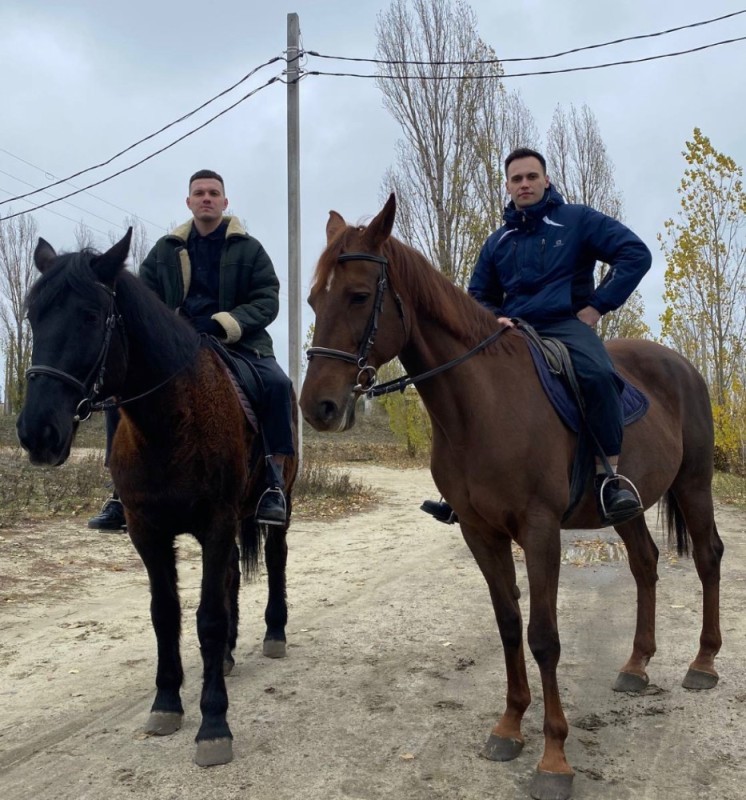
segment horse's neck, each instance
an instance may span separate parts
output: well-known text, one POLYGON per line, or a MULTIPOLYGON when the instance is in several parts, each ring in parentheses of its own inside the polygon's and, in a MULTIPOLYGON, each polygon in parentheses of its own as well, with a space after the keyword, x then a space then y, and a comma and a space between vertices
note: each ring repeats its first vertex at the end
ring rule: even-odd
MULTIPOLYGON (((447 419, 452 426, 459 419, 466 428, 470 425, 475 416, 475 399, 480 398, 481 407, 487 409, 490 404, 489 398, 496 397, 500 387, 510 386, 525 369, 530 368, 528 352, 525 353, 525 359, 499 352, 503 349, 499 341, 485 351, 476 353, 456 367, 450 368, 418 384, 417 388, 428 411, 434 420, 447 419)), ((413 329, 408 343, 399 356, 408 374, 415 376, 444 365, 466 354, 474 345, 468 345, 435 320, 419 321, 413 329)))

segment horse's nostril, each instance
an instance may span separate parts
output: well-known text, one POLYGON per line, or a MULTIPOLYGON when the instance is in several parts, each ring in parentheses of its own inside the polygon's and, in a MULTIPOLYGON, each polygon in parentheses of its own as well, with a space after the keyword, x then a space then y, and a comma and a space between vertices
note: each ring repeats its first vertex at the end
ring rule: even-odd
POLYGON ((338 408, 336 403, 330 400, 326 400, 319 403, 319 415, 320 419, 326 422, 335 418, 338 412, 338 408))

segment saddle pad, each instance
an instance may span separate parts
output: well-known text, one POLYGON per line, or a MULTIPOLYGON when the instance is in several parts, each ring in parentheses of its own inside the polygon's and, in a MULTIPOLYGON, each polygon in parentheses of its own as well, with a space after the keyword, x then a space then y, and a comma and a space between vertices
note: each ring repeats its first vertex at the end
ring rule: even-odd
POLYGON ((207 340, 206 344, 216 353, 219 361, 236 392, 237 397, 249 424, 256 434, 259 430, 258 420, 253 407, 260 402, 263 391, 261 379, 249 362, 230 351, 213 337, 209 336, 202 336, 203 341, 207 340))
MULTIPOLYGON (((546 361, 533 343, 528 340, 529 348, 541 384, 547 396, 565 425, 574 432, 578 433, 581 419, 579 408, 566 383, 560 376, 550 371, 546 361)), ((621 398, 622 403, 624 426, 629 425, 644 416, 648 409, 649 401, 642 391, 616 373, 624 385, 621 398)))

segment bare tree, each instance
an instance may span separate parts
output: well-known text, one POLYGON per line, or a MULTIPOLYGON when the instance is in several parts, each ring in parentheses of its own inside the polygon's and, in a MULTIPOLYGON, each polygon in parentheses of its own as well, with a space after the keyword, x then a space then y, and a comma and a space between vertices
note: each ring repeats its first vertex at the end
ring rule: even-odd
POLYGON ((396 190, 398 203, 397 224, 400 237, 421 251, 452 281, 464 285, 489 228, 500 217, 496 204, 502 196, 502 173, 499 165, 505 148, 525 135, 533 135, 531 117, 515 95, 506 94, 500 82, 500 64, 473 63, 495 58, 493 53, 477 35, 475 15, 468 5, 458 0, 394 0, 389 9, 379 15, 377 27, 378 57, 386 62, 376 82, 384 94, 384 105, 402 126, 403 138, 398 144, 396 163, 385 176, 385 192, 396 190))
MULTIPOLYGON (((557 105, 547 137, 546 153, 548 173, 552 183, 568 202, 584 204, 619 220, 623 219, 623 203, 614 181, 614 165, 609 157, 596 119, 589 107, 585 105, 579 110, 573 104, 568 111, 557 105)), ((598 327, 599 335, 606 340, 618 337, 651 337, 651 331, 644 321, 644 305, 640 292, 636 290, 621 309, 603 316, 598 327)), ((601 264, 596 267, 595 279, 598 285, 610 267, 606 264, 601 264)))
MULTIPOLYGON (((136 273, 152 246, 143 222, 137 216, 131 215, 124 218, 123 227, 125 231, 130 227, 134 228, 130 246, 129 259, 130 263, 129 268, 136 273)), ((110 244, 116 244, 122 237, 122 230, 109 231, 109 236, 110 244)))
POLYGON ((25 391, 25 371, 30 366, 31 352, 31 331, 24 317, 24 300, 34 278, 33 254, 37 238, 37 226, 32 216, 26 214, 0 222, 0 345, 5 358, 5 413, 17 413, 22 405, 25 391))
POLYGON ((88 226, 81 220, 76 227, 74 232, 75 244, 76 250, 93 249, 95 248, 95 237, 90 227, 88 226))

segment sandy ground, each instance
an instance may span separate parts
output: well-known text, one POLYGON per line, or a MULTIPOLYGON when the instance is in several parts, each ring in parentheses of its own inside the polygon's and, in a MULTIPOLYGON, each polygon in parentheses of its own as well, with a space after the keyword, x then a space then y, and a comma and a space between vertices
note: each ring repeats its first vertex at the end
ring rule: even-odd
MULTIPOLYGON (((141 731, 152 699, 155 651, 145 574, 127 537, 89 532, 81 521, 0 531, 0 797, 4 800, 118 799, 205 800, 255 797, 276 800, 524 798, 541 751, 542 708, 538 670, 528 663, 534 698, 525 720, 526 747, 519 759, 503 765, 479 758, 479 751, 504 705, 505 680, 501 648, 485 584, 456 527, 442 526, 417 510, 420 500, 433 494, 429 472, 367 467, 353 471, 383 494, 377 509, 333 522, 295 521, 290 532, 288 658, 278 662, 261 656, 265 586, 262 579, 242 590, 242 616, 236 668, 228 681, 235 761, 203 771, 192 763, 201 671, 194 621, 200 577, 199 550, 188 536, 181 543, 180 576, 184 609, 185 719, 183 730, 168 738, 147 738, 141 731)), ((634 618, 634 585, 615 534, 568 532, 559 601, 562 644, 560 683, 570 730, 566 753, 576 771, 574 798, 716 798, 730 800, 746 797, 746 623, 746 546, 743 535, 746 514, 721 506, 716 517, 727 550, 723 566, 721 682, 712 692, 691 693, 679 685, 696 650, 700 619, 700 589, 692 563, 661 554, 657 655, 650 667, 651 685, 645 697, 619 695, 610 688, 630 649, 634 618)), ((525 571, 519 562, 519 586, 527 597, 525 571)))

